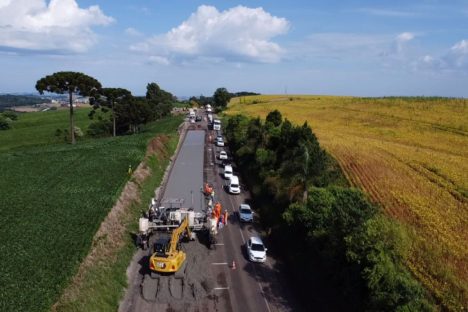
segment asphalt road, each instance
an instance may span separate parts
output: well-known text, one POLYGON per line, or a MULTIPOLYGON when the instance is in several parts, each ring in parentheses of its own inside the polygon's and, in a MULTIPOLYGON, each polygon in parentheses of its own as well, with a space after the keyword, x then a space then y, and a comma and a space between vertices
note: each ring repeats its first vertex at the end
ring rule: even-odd
MULTIPOLYGON (((203 122, 196 125, 200 130, 188 131, 168 179, 163 198, 185 198, 185 203, 192 203, 192 195, 194 196, 193 205, 197 210, 197 204, 203 200, 195 196, 201 196, 200 188, 204 181, 211 182, 215 188, 215 200, 221 202, 223 209, 227 209, 230 215, 227 226, 221 229, 217 237, 217 243, 214 250, 207 249, 202 243, 191 242, 186 245, 187 261, 187 270, 210 282, 211 288, 203 297, 197 296, 187 301, 186 294, 174 296, 166 296, 164 301, 147 301, 143 290, 147 282, 154 283, 148 276, 148 262, 149 252, 140 250, 135 255, 127 271, 129 283, 124 300, 120 303, 119 311, 262 311, 270 312, 277 311, 300 311, 294 300, 294 296, 290 292, 280 263, 270 256, 264 264, 251 263, 247 259, 245 243, 249 236, 259 235, 257 224, 240 224, 238 217, 238 208, 241 203, 249 201, 249 192, 244 188, 240 195, 230 195, 223 188, 225 182, 222 176, 223 171, 221 162, 218 158, 219 151, 226 148, 218 148, 210 142, 217 134, 213 131, 205 131, 207 125, 205 117, 203 122), (199 143, 205 140, 205 145, 199 143)), ((173 277, 165 277, 169 288, 175 285, 173 277)), ((160 285, 154 288, 161 289, 160 285)))

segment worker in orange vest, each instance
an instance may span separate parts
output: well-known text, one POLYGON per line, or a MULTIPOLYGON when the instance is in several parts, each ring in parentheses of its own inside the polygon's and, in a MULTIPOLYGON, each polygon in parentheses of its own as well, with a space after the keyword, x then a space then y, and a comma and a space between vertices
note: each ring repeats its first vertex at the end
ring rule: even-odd
POLYGON ((215 214, 217 219, 219 219, 219 218, 221 214, 221 205, 218 201, 215 205, 214 210, 215 214))

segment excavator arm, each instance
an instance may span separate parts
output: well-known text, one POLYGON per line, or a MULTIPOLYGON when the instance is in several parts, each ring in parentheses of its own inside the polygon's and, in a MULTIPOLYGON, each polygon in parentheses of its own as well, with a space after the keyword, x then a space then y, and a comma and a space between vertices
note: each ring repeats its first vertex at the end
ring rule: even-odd
POLYGON ((190 234, 189 222, 188 217, 185 217, 179 227, 174 230, 173 231, 171 237, 169 252, 169 254, 173 254, 177 252, 177 246, 180 240, 181 234, 182 236, 186 230, 187 234, 190 238, 191 232, 190 234))

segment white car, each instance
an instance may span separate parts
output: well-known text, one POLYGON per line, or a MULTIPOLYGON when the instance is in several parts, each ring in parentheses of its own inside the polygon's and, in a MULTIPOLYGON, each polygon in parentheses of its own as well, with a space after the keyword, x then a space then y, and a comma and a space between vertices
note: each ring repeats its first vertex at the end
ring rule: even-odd
POLYGON ((234 194, 240 194, 241 190, 240 192, 239 178, 237 177, 238 176, 232 175, 229 180, 229 182, 227 186, 228 190, 229 193, 234 194))
POLYGON ((251 208, 248 204, 241 204, 239 208, 239 213, 240 221, 243 222, 253 222, 253 212, 251 208))
POLYGON ((213 122, 213 130, 221 130, 221 121, 219 119, 215 119, 213 122))
POLYGON ((262 263, 266 261, 266 253, 267 249, 264 245, 262 241, 259 237, 250 237, 247 242, 247 250, 248 256, 250 261, 255 262, 260 262, 262 263))
POLYGON ((216 145, 220 147, 224 147, 225 144, 224 143, 223 139, 217 139, 216 141, 216 145))
POLYGON ((233 169, 231 165, 225 165, 224 170, 224 178, 226 179, 230 179, 231 176, 232 178, 233 173, 233 169))
POLYGON ((224 151, 220 151, 219 155, 219 159, 222 160, 227 160, 228 158, 227 153, 224 151))

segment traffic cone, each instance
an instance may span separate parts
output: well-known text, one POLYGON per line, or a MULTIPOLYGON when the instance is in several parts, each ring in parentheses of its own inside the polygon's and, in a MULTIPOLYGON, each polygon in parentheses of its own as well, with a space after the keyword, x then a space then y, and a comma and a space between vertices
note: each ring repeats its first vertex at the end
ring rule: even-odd
POLYGON ((231 265, 232 270, 235 270, 236 269, 236 265, 234 259, 232 262, 232 267, 231 265))

